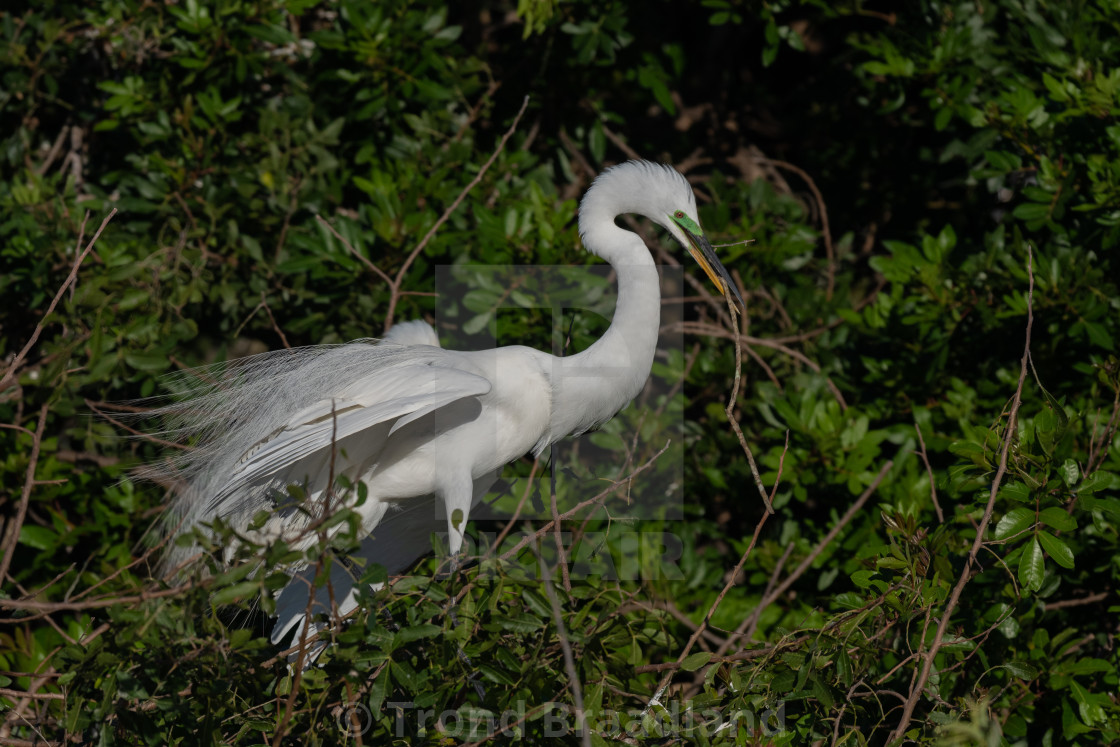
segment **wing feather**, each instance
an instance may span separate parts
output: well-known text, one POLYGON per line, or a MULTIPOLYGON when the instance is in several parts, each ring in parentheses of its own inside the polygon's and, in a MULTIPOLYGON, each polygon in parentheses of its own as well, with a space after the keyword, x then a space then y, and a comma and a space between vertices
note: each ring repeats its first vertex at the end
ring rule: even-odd
MULTIPOLYGON (((330 448, 332 444, 354 435, 394 421, 386 436, 390 436, 404 425, 459 400, 484 395, 491 391, 491 383, 484 377, 458 369, 427 365, 406 365, 379 371, 348 386, 336 398, 321 400, 299 411, 284 426, 253 446, 240 457, 219 493, 213 497, 211 505, 218 507, 236 501, 244 489, 268 482, 312 455, 330 448)), ((366 444, 362 450, 368 453, 379 450, 379 444, 366 444)))

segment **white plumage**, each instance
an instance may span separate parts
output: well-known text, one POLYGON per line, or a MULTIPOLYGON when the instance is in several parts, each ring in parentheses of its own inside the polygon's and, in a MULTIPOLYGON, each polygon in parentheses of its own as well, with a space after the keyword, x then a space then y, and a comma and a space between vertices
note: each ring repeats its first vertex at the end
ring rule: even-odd
MULTIPOLYGON (((282 539, 299 548, 318 540, 306 527, 325 511, 331 470, 366 486, 369 499, 355 508, 369 537, 361 545, 362 560, 383 564, 390 573, 400 572, 430 548, 430 532, 447 530, 452 554, 460 549, 467 516, 508 463, 570 435, 577 435, 610 419, 642 389, 650 371, 659 329, 660 297, 657 269, 642 239, 613 222, 622 213, 642 214, 667 229, 693 256, 723 292, 738 293, 698 225, 694 195, 687 181, 670 167, 635 161, 606 170, 589 189, 580 207, 579 226, 585 246, 615 268, 619 289, 615 314, 607 333, 587 350, 562 359, 521 345, 469 352, 442 350, 432 327, 420 321, 397 324, 381 342, 361 340, 339 346, 321 346, 271 353, 182 375, 176 380, 187 389, 185 402, 164 409, 175 435, 198 435, 200 446, 175 465, 187 484, 170 512, 169 523, 181 532, 219 517, 258 542, 282 539), (302 506, 293 505, 286 486, 300 484, 307 496, 302 506), (269 520, 256 531, 247 529, 253 515, 269 510, 269 520)), ((273 641, 279 643, 305 616, 314 569, 292 568, 293 582, 279 595, 273 641)), ((355 576, 344 562, 334 564, 330 586, 342 614, 354 608, 355 576)), ((176 568, 192 555, 194 548, 176 548, 165 557, 165 569, 176 568)), ((330 599, 319 589, 314 612, 330 611, 330 599)))

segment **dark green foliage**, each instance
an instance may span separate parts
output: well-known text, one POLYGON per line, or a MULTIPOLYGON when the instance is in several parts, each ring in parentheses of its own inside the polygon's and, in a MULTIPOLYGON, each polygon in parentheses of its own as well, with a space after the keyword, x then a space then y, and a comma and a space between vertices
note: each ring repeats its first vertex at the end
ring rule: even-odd
MULTIPOLYGON (((98 2, 0 11, 0 356, 14 376, 0 387, 0 552, 10 560, 0 602, 0 702, 8 719, 0 737, 113 744, 294 743, 420 744, 471 743, 502 727, 532 743, 572 743, 574 684, 561 643, 569 645, 595 744, 610 744, 628 726, 634 743, 886 744, 912 699, 905 737, 926 744, 1106 744, 1120 741, 1120 598, 1120 11, 1104 3, 979 2, 883 4, 727 0, 434 3, 427 1, 98 2), (574 223, 576 200, 597 170, 628 157, 630 148, 647 158, 689 164, 706 230, 718 241, 754 240, 719 250, 748 297, 744 383, 734 411, 769 489, 781 475, 769 516, 736 578, 731 574, 763 515, 748 463, 724 413, 735 365, 720 302, 666 304, 666 335, 684 330, 683 343, 656 360, 650 389, 616 419, 554 457, 561 508, 662 454, 613 497, 570 523, 571 591, 552 570, 557 558, 550 532, 505 559, 487 558, 450 577, 432 557, 370 598, 316 667, 294 677, 264 631, 282 572, 222 566, 219 541, 201 572, 179 581, 153 580, 151 544, 165 489, 130 478, 131 468, 158 458, 162 445, 124 435, 105 403, 169 393, 164 373, 277 347, 378 336, 392 319, 424 317, 544 349, 584 349, 606 326, 600 312, 572 314, 561 335, 513 277, 466 266, 586 264, 574 223), (653 489, 684 505, 683 521, 625 508, 653 489), (434 234, 427 235, 488 162, 528 93, 532 100, 508 144, 434 234), (472 293, 436 306, 436 268, 449 265, 472 293), (117 210, 50 316, 44 315, 98 224, 117 210), (890 461, 882 481, 833 537, 828 534, 890 461), (756 728, 765 711, 784 731, 756 728)), ((527 495, 535 516, 548 515, 549 480, 528 487, 529 461, 508 468, 504 507, 527 495)), ((490 543, 505 524, 481 520, 470 529, 477 548, 490 543)), ((262 551, 273 570, 300 556, 276 546, 262 551)), ((325 572, 334 555, 310 551, 325 572)))

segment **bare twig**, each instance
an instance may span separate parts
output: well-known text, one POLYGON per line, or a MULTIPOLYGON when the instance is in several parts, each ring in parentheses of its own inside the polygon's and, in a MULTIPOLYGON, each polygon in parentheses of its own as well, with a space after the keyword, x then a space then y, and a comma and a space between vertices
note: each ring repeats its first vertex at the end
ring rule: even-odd
POLYGON ((543 558, 541 558, 542 576, 546 593, 549 599, 564 659, 566 673, 569 677, 576 714, 576 728, 581 737, 583 747, 591 747, 590 731, 587 726, 583 703, 581 682, 575 666, 573 653, 563 620, 559 601, 550 579, 551 574, 545 566, 543 558))
POLYGON ((377 275, 389 285, 391 290, 394 286, 394 281, 388 275, 369 259, 355 249, 352 244, 337 231, 333 225, 320 215, 316 215, 317 221, 331 232, 337 240, 341 242, 343 246, 370 270, 377 275))
POLYGON ((1093 604, 1100 602, 1108 598, 1113 593, 1110 591, 1104 591, 1080 598, 1063 600, 1048 603, 1043 607, 1047 611, 1093 604))
POLYGON ((818 543, 787 578, 765 595, 748 619, 749 623, 748 628, 752 633, 764 610, 779 598, 806 572, 825 549, 854 517, 875 491, 882 480, 893 465, 893 461, 887 461, 871 483, 850 507, 840 519, 818 543))
POLYGON ((441 226, 448 220, 468 193, 477 185, 502 151, 509 139, 515 131, 529 103, 529 97, 526 95, 518 112, 509 128, 503 135, 496 149, 475 176, 448 207, 419 243, 410 253, 398 271, 391 287, 392 291, 386 316, 385 327, 386 332, 391 328, 396 306, 400 297, 400 286, 411 265, 427 245, 441 226))
POLYGON ((997 472, 991 486, 989 498, 972 546, 963 568, 947 602, 930 647, 925 653, 920 673, 912 683, 899 723, 888 741, 894 741, 902 738, 913 716, 914 711, 931 673, 934 659, 942 646, 944 637, 965 586, 970 579, 973 566, 991 520, 999 488, 1007 469, 1009 451, 1017 429, 1017 417, 1027 372, 1033 321, 1033 254, 1029 242, 1027 246, 1028 274, 1027 321, 1021 367, 1016 391, 1012 399, 997 472))
MULTIPOLYGON (((772 509, 764 512, 756 527, 750 542, 732 571, 725 585, 710 606, 701 623, 692 634, 676 660, 677 667, 687 658, 693 646, 709 626, 712 617, 730 589, 734 585, 739 573, 756 544, 767 519, 773 514, 772 509)), ((643 713, 647 713, 657 704, 671 681, 674 670, 670 668, 659 683, 654 695, 647 704, 643 713)), ((772 493, 775 493, 781 478, 781 467, 776 478, 772 493)), ((764 493, 764 501, 768 509, 769 503, 764 493)), ((788 450, 788 433, 786 446, 788 450)))
POLYGON ((31 493, 36 483, 35 478, 35 473, 42 443, 49 405, 44 403, 40 409, 38 423, 34 437, 19 505, 15 518, 8 525, 4 545, 3 557, 0 561, 0 579, 6 577, 22 527, 26 517, 31 493))
MULTIPOLYGON (((735 330, 734 340, 735 344, 735 370, 732 390, 725 411, 728 420, 732 427, 747 458, 751 472, 762 499, 767 513, 773 514, 772 500, 767 497, 767 493, 751 450, 733 412, 735 406, 737 402, 741 379, 742 356, 741 337, 738 331, 738 316, 729 291, 725 296, 731 320, 735 330)), ((787 434, 787 448, 788 446, 788 432, 787 434)))
POLYGON ((938 500, 935 479, 928 457, 921 429, 918 423, 915 423, 915 428, 921 449, 919 453, 926 468, 931 490, 931 498, 940 524, 944 522, 944 515, 938 500))
MULTIPOLYGON (((565 520, 575 516, 586 507, 600 503, 615 492, 618 488, 632 481, 635 477, 649 468, 668 448, 670 444, 666 442, 665 446, 660 449, 645 462, 624 478, 614 482, 596 496, 583 501, 559 516, 559 520, 565 520)), ((501 556, 502 560, 508 560, 514 557, 524 547, 552 530, 554 526, 554 521, 548 521, 533 533, 525 536, 516 545, 501 556)))
POLYGON ((715 324, 700 322, 679 322, 671 327, 686 333, 697 334, 734 340, 737 336, 746 346, 757 346, 770 348, 778 351, 806 365, 816 373, 825 376, 825 382, 843 410, 847 410, 847 403, 841 392, 827 375, 823 373, 821 366, 800 352, 772 339, 738 334, 715 324))
POLYGON ((284 333, 277 323, 277 322, 270 307, 267 302, 265 293, 262 289, 261 294, 261 305, 264 309, 274 329, 280 338, 285 349, 292 349, 284 333))
POLYGON ((739 626, 717 651, 717 655, 724 655, 736 641, 742 639, 746 642, 749 642, 755 631, 763 609, 762 603, 769 598, 787 561, 795 546, 794 542, 790 540, 775 566, 760 599, 760 603, 756 608, 739 626))
MULTIPOLYGON (((69 274, 62 286, 57 291, 42 318, 35 328, 30 338, 24 346, 12 360, 0 381, 1 392, 16 374, 27 355, 36 343, 44 328, 47 321, 64 294, 76 281, 79 268, 86 257, 92 250, 104 229, 117 212, 114 207, 105 218, 95 234, 85 248, 76 258, 69 274)), ((79 231, 78 246, 80 247, 89 215, 88 210, 82 221, 79 231)))
POLYGON ((813 195, 820 210, 822 229, 822 237, 824 242, 828 264, 827 275, 826 300, 831 300, 834 292, 836 268, 835 252, 832 241, 826 204, 821 193, 812 178, 803 170, 794 164, 779 160, 767 158, 768 162, 773 165, 795 173, 805 181, 813 195))

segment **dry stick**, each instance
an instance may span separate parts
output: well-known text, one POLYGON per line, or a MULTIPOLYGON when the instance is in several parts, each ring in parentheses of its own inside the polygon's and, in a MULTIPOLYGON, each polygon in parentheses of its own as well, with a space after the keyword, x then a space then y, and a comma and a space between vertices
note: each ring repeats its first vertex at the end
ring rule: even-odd
POLYGON ((33 438, 32 447, 18 509, 15 519, 9 524, 7 535, 5 539, 3 559, 0 563, 0 579, 6 577, 22 527, 26 517, 31 493, 36 483, 35 478, 35 473, 42 443, 49 405, 43 404, 39 413, 39 419, 35 434, 33 438))
POLYGON ((603 123, 602 129, 607 138, 629 158, 633 160, 641 160, 641 156, 618 135, 603 123))
MULTIPOLYGON (((770 348, 776 350, 805 364, 816 373, 823 375, 820 365, 813 361, 804 354, 770 338, 762 338, 746 335, 737 335, 742 342, 749 346, 757 346, 770 348)), ((736 335, 722 327, 712 324, 700 322, 678 322, 671 327, 682 332, 732 339, 736 339, 736 335)), ((848 406, 842 394, 830 378, 825 375, 826 383, 842 409, 846 410, 848 406)))
POLYGON ((337 240, 339 240, 347 250, 363 263, 366 267, 377 275, 389 286, 392 291, 394 284, 392 279, 372 261, 357 251, 350 242, 346 239, 337 231, 333 225, 320 215, 316 215, 317 221, 331 232, 337 240))
POLYGON ((1086 463, 1085 474, 1092 474, 1100 465, 1094 463, 1098 460, 1102 465, 1108 453, 1114 431, 1117 416, 1120 411, 1120 389, 1117 389, 1111 415, 1100 440, 1098 448, 1096 437, 1097 420, 1099 420, 1099 407, 1098 411, 1098 417, 1093 424, 1093 431, 1090 441, 1088 456, 1086 463), (1100 449, 1098 457, 1094 457, 1097 448, 1100 449))
POLYGON ((832 242, 827 210, 823 197, 813 180, 805 171, 793 164, 783 161, 767 158, 766 160, 773 165, 795 173, 805 181, 813 195, 820 209, 822 228, 822 234, 825 246, 828 263, 827 277, 826 300, 831 300, 833 295, 835 283, 836 264, 834 248, 832 242))
POLYGON ((568 636, 563 622, 560 604, 550 579, 551 575, 542 556, 540 562, 545 591, 549 599, 564 658, 565 668, 571 684, 572 694, 576 711, 576 727, 581 736, 583 747, 591 747, 590 731, 587 726, 583 703, 582 690, 578 674, 574 662, 574 657, 568 636))
POLYGON ((266 300, 265 291, 261 290, 261 305, 264 309, 271 323, 273 328, 278 334, 285 349, 292 349, 284 333, 280 328, 266 300))
POLYGON ((514 513, 499 534, 492 545, 488 554, 495 557, 502 543, 508 535, 519 517, 525 503, 533 487, 534 479, 540 464, 539 458, 535 458, 533 463, 527 480, 525 489, 515 509, 514 513))
MULTIPOLYGON (((764 646, 759 648, 746 651, 742 651, 732 655, 720 657, 714 657, 708 661, 709 666, 714 665, 739 662, 772 655, 779 648, 792 648, 809 641, 809 636, 805 635, 777 644, 764 646)), ((636 674, 659 672, 667 672, 671 674, 680 669, 682 663, 675 661, 636 666, 634 670, 636 674)))
POLYGON ((64 700, 65 696, 60 693, 26 693, 22 691, 13 690, 8 688, 0 688, 0 695, 7 697, 26 697, 39 700, 64 700))
POLYGON ((916 706, 930 675, 934 659, 943 643, 943 639, 964 588, 970 578, 971 570, 984 539, 987 527, 991 520, 999 487, 1007 470, 1009 449, 1017 428, 1017 414, 1020 407, 1023 388, 1027 373, 1033 317, 1033 253, 1028 242, 1028 312, 1024 348, 1017 388, 1012 400, 1005 437, 1002 445, 998 469, 990 490, 990 495, 974 541, 959 577, 953 589, 929 650, 926 652, 920 674, 912 684, 899 724, 892 733, 888 741, 898 740, 902 738, 911 720, 916 706))
POLYGON ((926 468, 931 490, 931 498, 940 524, 944 522, 944 516, 938 500, 934 475, 928 457, 926 447, 919 424, 915 423, 915 428, 921 449, 919 453, 924 463, 926 468))
MULTIPOLYGON (((86 256, 90 253, 105 227, 118 211, 114 207, 105 218, 95 234, 85 248, 76 259, 66 280, 56 293, 41 320, 36 326, 29 340, 11 362, 0 381, 1 392, 14 376, 25 358, 37 341, 43 330, 47 321, 63 295, 76 281, 78 271, 86 256)), ((81 224, 78 241, 80 247, 89 213, 87 210, 81 224)))
MULTIPOLYGON (((299 691, 305 666, 306 659, 313 641, 319 638, 319 630, 311 636, 312 618, 315 596, 315 589, 309 585, 307 604, 305 608, 302 628, 297 628, 298 638, 298 652, 289 693, 285 701, 284 710, 273 740, 273 747, 279 747, 292 714, 296 697, 299 691)), ((337 416, 336 403, 332 397, 332 415, 331 450, 329 464, 327 486, 323 493, 322 522, 330 517, 333 509, 334 483, 336 474, 337 438, 337 416)), ((331 611, 332 627, 336 630, 340 622, 329 570, 326 576, 326 585, 331 611)), ((319 548, 326 548, 328 539, 327 531, 317 526, 319 548)), ((323 571, 325 551, 321 551, 316 560, 315 573, 316 577, 323 571)))
MULTIPOLYGON (((761 614, 760 610, 747 617, 716 651, 716 656, 723 656, 736 641, 743 639, 748 643, 753 634, 761 614)), ((777 582, 779 576, 796 544, 791 540, 787 545, 782 555, 777 562, 760 599, 760 607, 762 601, 769 597, 777 582)))
MULTIPOLYGON (((638 475, 646 470, 668 449, 671 442, 667 441, 665 445, 654 454, 647 461, 637 468, 626 477, 613 483, 597 495, 582 502, 560 515, 560 520, 565 520, 574 516, 587 507, 601 502, 621 486, 631 481, 638 475)), ((519 551, 531 542, 535 541, 553 528, 555 522, 549 521, 539 528, 532 535, 527 535, 516 545, 501 556, 501 560, 508 560, 516 556, 519 551)))
POLYGON ((854 517, 875 491, 887 473, 893 466, 893 461, 887 460, 871 483, 839 520, 789 576, 762 600, 752 615, 754 617, 760 616, 763 610, 775 601, 789 589, 793 583, 805 573, 816 559, 854 517))
POLYGON ((498 146, 477 174, 444 212, 415 248, 410 253, 398 271, 396 277, 392 278, 369 259, 363 255, 324 218, 320 215, 315 216, 319 223, 327 228, 337 240, 341 242, 346 249, 389 286, 390 296, 384 331, 388 332, 392 325, 396 306, 403 295, 435 295, 433 294, 417 294, 403 292, 400 288, 408 269, 432 238, 436 232, 450 217, 468 193, 477 185, 501 152, 516 129, 529 101, 527 95, 513 122, 501 139, 498 146))
POLYGON ((1104 591, 1081 598, 1075 599, 1060 600, 1055 602, 1048 603, 1043 607, 1046 611, 1092 604, 1102 601, 1111 595, 1112 591, 1104 591))
POLYGON ((395 309, 400 297, 400 286, 408 269, 438 230, 450 217, 465 197, 480 181, 502 151, 509 139, 515 131, 529 103, 529 97, 525 96, 522 105, 509 128, 502 137, 496 149, 477 174, 444 212, 406 259, 398 271, 392 287, 385 325, 386 332, 391 328, 395 309))
MULTIPOLYGON (((675 663, 678 667, 688 655, 692 647, 709 626, 712 617, 725 596, 733 585, 746 560, 756 544, 767 519, 774 513, 771 509, 763 513, 762 517, 756 526, 752 539, 732 571, 727 582, 710 607, 705 616, 692 635, 675 663)), ((674 670, 670 669, 661 680, 653 697, 644 709, 643 714, 649 711, 654 705, 659 704, 661 696, 664 692, 672 678, 674 670)), ((782 461, 779 466, 779 471, 772 490, 771 496, 775 493, 780 482, 785 450, 783 450, 782 461)), ((769 508, 772 501, 772 497, 768 499, 764 492, 763 497, 765 505, 769 508)), ((785 448, 788 449, 788 431, 785 448)))
MULTIPOLYGON (((737 422, 733 412, 738 396, 741 382, 742 350, 740 339, 738 315, 728 290, 725 296, 735 334, 735 370, 733 387, 725 411, 728 420, 731 425, 748 460, 749 466, 756 485, 762 498, 767 514, 773 514, 772 499, 768 497, 752 452, 747 443, 743 433, 737 422)), ((788 431, 787 433, 787 449, 788 447, 788 431)))
POLYGON ((193 451, 196 447, 166 440, 155 437, 133 428, 121 421, 108 415, 103 410, 99 409, 104 403, 93 402, 87 398, 85 402, 95 414, 104 419, 113 425, 134 435, 152 443, 170 448, 187 451, 193 451))
POLYGON ((554 529, 553 534, 557 552, 557 561, 561 571, 562 580, 566 593, 570 595, 572 590, 570 576, 567 565, 567 559, 561 535, 561 531, 562 525, 559 514, 554 480, 550 492, 550 505, 554 529))
MULTIPOLYGON (((209 579, 203 579, 201 582, 152 591, 144 591, 139 594, 113 597, 104 597, 78 602, 47 602, 29 599, 0 599, 0 609, 34 610, 51 612, 56 611, 69 611, 98 609, 118 605, 128 605, 185 593, 195 588, 207 586, 209 579)), ((0 620, 0 623, 15 622, 17 620, 0 620)))

